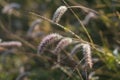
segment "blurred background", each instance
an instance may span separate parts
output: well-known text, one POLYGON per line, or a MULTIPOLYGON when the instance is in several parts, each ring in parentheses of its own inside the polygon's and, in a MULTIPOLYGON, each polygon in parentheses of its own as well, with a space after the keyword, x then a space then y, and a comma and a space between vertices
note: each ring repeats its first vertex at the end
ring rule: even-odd
MULTIPOLYGON (((64 60, 61 59, 61 64, 57 65, 57 57, 53 55, 49 52, 46 52, 40 56, 37 55, 37 50, 38 46, 41 41, 42 38, 51 33, 58 33, 64 36, 74 38, 74 36, 68 32, 62 29, 55 25, 54 25, 47 21, 43 20, 39 17, 29 13, 32 12, 42 16, 49 18, 47 19, 52 19, 54 13, 59 6, 65 5, 65 3, 61 0, 7 0, 0 0, 0 80, 83 80, 78 76, 81 74, 83 79, 86 80, 85 77, 87 73, 89 75, 88 76, 89 80, 120 80, 120 25, 120 0, 65 0, 69 6, 82 6, 96 11, 97 13, 88 10, 83 8, 84 9, 78 8, 73 8, 73 10, 85 26, 90 35, 91 36, 94 43, 100 47, 98 48, 101 52, 97 51, 93 49, 92 52, 93 63, 94 63, 92 70, 88 70, 86 74, 85 71, 80 67, 83 65, 78 66, 78 70, 80 72, 74 71, 75 66, 74 62, 68 60, 67 58, 64 60), (19 41, 17 45, 15 45, 8 43, 6 44, 11 44, 8 46, 2 46, 1 44, 4 42, 9 42, 11 41, 19 41)), ((89 40, 84 30, 81 26, 80 24, 70 10, 69 10, 65 12, 65 13, 62 17, 59 23, 60 24, 73 31, 74 32, 84 40, 89 42, 89 40)), ((78 52, 75 56, 79 62, 82 59, 80 52, 78 52)), ((73 46, 69 46, 63 53, 67 52, 69 53, 73 46)), ((53 43, 52 48, 53 49, 54 48, 54 44, 53 43)))

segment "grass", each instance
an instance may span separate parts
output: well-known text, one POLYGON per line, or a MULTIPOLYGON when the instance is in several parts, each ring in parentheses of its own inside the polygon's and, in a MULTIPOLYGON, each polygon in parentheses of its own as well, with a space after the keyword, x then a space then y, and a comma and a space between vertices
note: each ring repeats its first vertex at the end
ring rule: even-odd
POLYGON ((118 80, 120 79, 119 75, 120 73, 119 69, 120 61, 120 46, 119 48, 120 43, 119 38, 120 34, 119 33, 120 29, 119 25, 120 5, 119 7, 120 2, 119 1, 99 0, 93 0, 89 2, 88 0, 74 0, 76 1, 70 0, 65 0, 57 1, 53 0, 49 1, 45 0, 46 1, 41 1, 37 0, 37 1, 32 0, 28 2, 27 0, 21 2, 20 0, 14 0, 8 1, 1 0, 0 3, 1 6, 0 9, 2 12, 3 7, 10 3, 15 2, 21 5, 21 7, 22 8, 13 10, 13 14, 9 15, 8 13, 0 13, 0 39, 2 39, 2 42, 13 41, 18 41, 22 42, 22 47, 1 47, 0 45, 0 79, 3 80, 9 79, 10 80, 18 79, 19 75, 29 72, 29 74, 24 77, 23 76, 24 80, 80 80, 87 80, 87 78, 90 78, 90 80, 95 80, 96 76, 100 80, 104 79, 105 80, 118 80), (71 38, 75 43, 68 46, 61 51, 59 55, 56 55, 52 54, 52 50, 55 49, 56 46, 58 42, 56 42, 48 46, 45 51, 43 55, 37 55, 37 49, 39 44, 45 36, 46 36, 50 33, 58 33, 63 36, 71 38), (81 43, 88 44, 91 46, 93 64, 93 68, 91 69, 86 68, 84 62, 85 64, 85 58, 81 50, 76 53, 71 60, 70 52, 74 47, 76 45, 81 43), (51 20, 54 12, 61 5, 67 6, 68 10, 62 16, 59 22, 58 23, 54 22, 51 20), (31 35, 35 34, 38 36, 31 37, 33 36, 27 37, 27 33, 32 23, 32 22, 37 19, 41 19, 42 20, 40 24, 35 28, 31 34, 31 35), (82 22, 87 14, 91 11, 95 13, 97 17, 98 18, 91 18, 89 22, 85 25, 82 22), (43 34, 39 35, 40 32, 43 32, 43 34), (93 76, 91 78, 90 75, 91 75, 93 76), (19 15, 15 15, 15 13, 17 14, 19 15), (92 75, 93 72, 94 74, 92 75))

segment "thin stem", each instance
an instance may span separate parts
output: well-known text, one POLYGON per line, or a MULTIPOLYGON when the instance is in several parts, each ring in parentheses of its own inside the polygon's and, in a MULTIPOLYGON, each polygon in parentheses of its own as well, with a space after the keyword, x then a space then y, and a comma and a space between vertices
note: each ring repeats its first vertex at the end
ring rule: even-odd
POLYGON ((98 12, 92 9, 82 6, 70 6, 67 8, 79 8, 85 11, 89 12, 93 12, 97 14, 98 14, 98 12))
POLYGON ((78 74, 81 79, 82 80, 83 80, 82 76, 78 68, 76 70, 78 74))
MULTIPOLYGON (((75 73, 74 72, 78 67, 85 58, 82 58, 79 63, 75 66, 71 74, 75 73)), ((70 78, 69 76, 68 79, 70 78)))
POLYGON ((8 15, 8 22, 9 20, 8 26, 9 24, 8 28, 11 32, 12 29, 12 24, 11 26, 12 18, 11 20, 12 16, 13 15, 8 15))
POLYGON ((87 30, 80 19, 79 18, 75 13, 65 1, 63 0, 64 3, 69 7, 71 11, 74 15, 84 30, 87 35, 89 39, 92 44, 93 48, 94 47, 92 38, 91 37, 87 30))
POLYGON ((59 67, 60 69, 61 70, 69 76, 71 76, 71 72, 70 74, 69 71, 63 67, 61 66, 59 67))
POLYGON ((88 80, 87 69, 85 69, 85 74, 86 80, 88 80))

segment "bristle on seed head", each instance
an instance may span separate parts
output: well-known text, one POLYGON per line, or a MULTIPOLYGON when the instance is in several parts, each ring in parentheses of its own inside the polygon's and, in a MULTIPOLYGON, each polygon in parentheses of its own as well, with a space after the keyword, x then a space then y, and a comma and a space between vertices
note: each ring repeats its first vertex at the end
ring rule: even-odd
POLYGON ((38 55, 40 52, 42 54, 48 45, 49 45, 61 39, 62 37, 62 36, 56 33, 51 33, 53 34, 50 34, 43 38, 39 46, 38 47, 38 53, 37 51, 38 55))
POLYGON ((52 19, 54 23, 55 22, 58 23, 62 16, 67 10, 67 7, 65 6, 60 6, 55 12, 52 19))
POLYGON ((60 51, 70 44, 72 43, 72 39, 70 38, 65 38, 63 39, 58 43, 56 48, 55 48, 53 52, 56 54, 61 52, 60 51))

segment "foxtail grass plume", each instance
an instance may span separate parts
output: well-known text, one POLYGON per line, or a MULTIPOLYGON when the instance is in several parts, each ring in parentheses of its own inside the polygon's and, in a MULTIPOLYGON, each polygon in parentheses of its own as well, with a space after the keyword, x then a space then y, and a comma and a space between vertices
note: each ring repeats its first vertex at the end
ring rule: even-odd
POLYGON ((36 26, 40 24, 42 21, 41 19, 36 19, 38 20, 33 21, 28 32, 32 32, 36 26))
POLYGON ((87 67, 92 68, 93 65, 91 55, 91 48, 89 44, 81 44, 82 46, 83 52, 85 59, 85 64, 87 67))
POLYGON ((70 38, 65 38, 63 39, 58 43, 56 48, 55 48, 53 52, 54 52, 54 54, 60 53, 62 49, 63 49, 67 46, 72 43, 72 39, 70 38))
POLYGON ((33 21, 27 33, 27 36, 30 37, 31 37, 31 36, 33 32, 36 27, 39 27, 39 23, 40 24, 42 20, 40 19, 36 19, 38 20, 33 21))
POLYGON ((48 35, 44 38, 43 38, 39 46, 38 47, 38 53, 37 51, 38 55, 40 52, 42 54, 48 45, 49 45, 61 39, 62 37, 62 36, 56 33, 53 33, 48 35))
POLYGON ((57 24, 60 20, 63 14, 67 11, 67 7, 65 6, 60 6, 55 12, 52 19, 54 23, 55 21, 57 24))
POLYGON ((22 43, 18 41, 11 41, 7 42, 1 42, 0 45, 2 47, 21 47, 22 45, 22 43))

